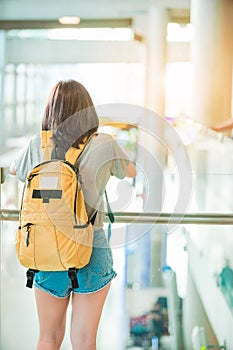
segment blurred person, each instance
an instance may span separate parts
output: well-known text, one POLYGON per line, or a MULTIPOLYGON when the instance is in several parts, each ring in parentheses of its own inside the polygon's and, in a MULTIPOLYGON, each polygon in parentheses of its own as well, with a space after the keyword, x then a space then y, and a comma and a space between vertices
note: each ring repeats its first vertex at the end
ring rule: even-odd
MULTIPOLYGON (((112 136, 103 133, 97 134, 99 122, 91 97, 83 85, 73 80, 58 82, 50 92, 42 122, 42 130, 51 130, 54 147, 52 153, 52 158, 63 159, 66 152, 71 145, 77 148, 83 143, 85 139, 91 137, 80 157, 78 166, 82 181, 82 185, 88 216, 92 216, 94 204, 98 201, 97 194, 101 199, 101 203, 98 209, 94 224, 94 236, 93 247, 96 240, 107 240, 103 228, 103 223, 105 215, 103 207, 103 194, 110 176, 115 176, 121 179, 125 177, 136 177, 136 171, 133 165, 112 136), (95 184, 96 193, 92 190, 95 184)), ((108 241, 105 248, 93 248, 89 264, 78 270, 79 288, 72 288, 67 271, 40 271, 35 274, 35 296, 40 330, 37 350, 56 350, 60 349, 65 333, 67 308, 71 298, 72 300, 71 335, 72 350, 96 350, 96 336, 103 307, 110 287, 111 281, 116 275, 113 266, 112 253, 108 241)), ((11 164, 10 171, 12 175, 17 175, 20 180, 25 182, 28 174, 31 169, 43 161, 40 132, 32 137, 26 150, 11 164)))
POLYGON ((160 336, 164 333, 163 332, 162 315, 161 308, 160 304, 157 302, 156 301, 153 305, 152 309, 150 311, 150 317, 152 328, 152 334, 153 336, 157 336, 159 340, 160 336))

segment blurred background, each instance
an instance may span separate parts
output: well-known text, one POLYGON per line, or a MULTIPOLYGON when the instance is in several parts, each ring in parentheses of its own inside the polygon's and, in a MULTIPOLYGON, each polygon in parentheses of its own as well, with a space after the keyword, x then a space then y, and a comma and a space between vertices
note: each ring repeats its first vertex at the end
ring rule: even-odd
MULTIPOLYGON (((14 242, 17 223, 11 214, 4 216, 4 210, 19 210, 23 184, 9 174, 9 165, 26 146, 31 136, 40 130, 42 117, 47 97, 53 85, 60 80, 75 79, 82 83, 90 93, 101 121, 100 132, 106 132, 114 136, 137 167, 137 178, 119 181, 112 178, 107 188, 113 211, 118 213, 111 240, 117 277, 113 282, 102 316, 98 337, 98 350, 152 349, 175 350, 233 349, 233 199, 233 171, 232 116, 233 0, 101 0, 97 2, 93 0, 0 0, 0 147, 1 187, 0 203, 1 277, 1 350, 35 350, 38 333, 38 326, 33 293, 24 287, 25 271, 16 260, 14 242), (122 204, 119 198, 122 190, 130 194, 130 201, 122 204), (170 215, 180 214, 180 219, 173 227, 169 221, 170 215), (156 213, 165 218, 164 222, 158 221, 156 213), (143 220, 134 220, 138 212, 143 220)), ((62 350, 71 349, 68 324, 62 350)))

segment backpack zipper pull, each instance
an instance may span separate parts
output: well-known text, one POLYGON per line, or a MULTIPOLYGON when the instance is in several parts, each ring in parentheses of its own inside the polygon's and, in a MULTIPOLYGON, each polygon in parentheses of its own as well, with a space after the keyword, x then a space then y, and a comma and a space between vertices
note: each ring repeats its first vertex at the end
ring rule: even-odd
POLYGON ((30 228, 30 224, 29 223, 26 227, 27 236, 26 237, 26 247, 28 247, 29 243, 30 228))
POLYGON ((31 182, 31 181, 34 177, 35 176, 38 174, 32 174, 27 180, 27 188, 28 188, 31 182))
POLYGON ((27 188, 28 188, 33 177, 34 176, 30 176, 27 180, 27 188))

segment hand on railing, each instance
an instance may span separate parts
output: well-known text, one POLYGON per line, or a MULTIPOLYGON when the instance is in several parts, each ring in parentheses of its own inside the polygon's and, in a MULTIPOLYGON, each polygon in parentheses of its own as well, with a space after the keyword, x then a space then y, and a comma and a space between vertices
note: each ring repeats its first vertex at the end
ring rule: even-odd
POLYGON ((222 132, 227 131, 233 129, 233 118, 230 118, 224 121, 211 126, 209 127, 213 130, 218 132, 222 132))

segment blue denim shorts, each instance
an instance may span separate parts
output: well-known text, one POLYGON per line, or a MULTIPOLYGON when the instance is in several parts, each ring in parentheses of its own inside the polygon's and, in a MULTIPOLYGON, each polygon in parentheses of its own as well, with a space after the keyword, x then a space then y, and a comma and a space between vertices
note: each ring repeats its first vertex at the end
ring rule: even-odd
POLYGON ((106 286, 116 275, 116 273, 113 269, 113 265, 112 252, 103 229, 97 229, 94 233, 93 251, 89 263, 85 267, 78 269, 77 275, 79 287, 73 289, 67 271, 40 271, 35 274, 35 286, 40 289, 53 295, 59 298, 65 298, 69 296, 71 292, 79 294, 86 294, 95 292, 106 286))

